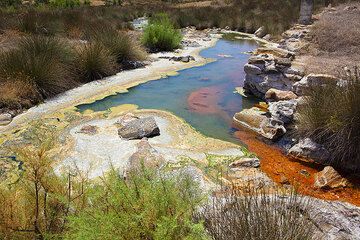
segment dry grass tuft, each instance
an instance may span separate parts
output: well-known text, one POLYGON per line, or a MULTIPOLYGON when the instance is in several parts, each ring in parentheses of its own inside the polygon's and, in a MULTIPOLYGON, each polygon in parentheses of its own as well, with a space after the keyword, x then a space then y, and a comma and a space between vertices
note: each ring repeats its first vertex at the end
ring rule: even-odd
POLYGON ((19 79, 6 80, 6 81, 0 83, 0 108, 4 108, 12 110, 16 110, 21 109, 28 108, 42 101, 43 100, 40 94, 30 80, 26 80, 26 76, 19 77, 19 79))

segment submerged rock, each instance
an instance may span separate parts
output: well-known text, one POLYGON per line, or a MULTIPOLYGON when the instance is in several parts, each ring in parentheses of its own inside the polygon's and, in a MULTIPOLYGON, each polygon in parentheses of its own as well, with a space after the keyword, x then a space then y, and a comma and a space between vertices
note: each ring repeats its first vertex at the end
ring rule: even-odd
POLYGON ((11 123, 12 119, 12 115, 8 113, 2 113, 4 114, 0 114, 0 126, 9 125, 7 124, 11 123))
POLYGON ((295 157, 300 158, 312 159, 316 162, 323 164, 329 159, 330 155, 330 154, 327 149, 326 149, 320 144, 315 143, 314 141, 309 138, 304 138, 306 139, 302 139, 289 150, 289 154, 295 157))
POLYGON ((118 130, 118 133, 121 138, 129 140, 134 139, 141 139, 145 137, 152 137, 160 135, 160 130, 156 123, 155 118, 153 117, 145 117, 147 118, 142 118, 133 120, 120 127, 118 130))
POLYGON ((322 188, 327 189, 339 188, 348 186, 348 181, 339 174, 334 168, 330 166, 326 166, 323 170, 315 175, 315 181, 314 186, 318 188, 322 188))

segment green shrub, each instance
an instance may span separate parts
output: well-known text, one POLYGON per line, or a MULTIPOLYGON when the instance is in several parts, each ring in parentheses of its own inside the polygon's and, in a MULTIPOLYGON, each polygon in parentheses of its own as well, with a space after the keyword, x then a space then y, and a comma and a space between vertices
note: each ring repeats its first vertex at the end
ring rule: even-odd
POLYGON ((192 239, 196 240, 205 239, 205 233, 202 224, 193 222, 192 217, 196 207, 198 206, 202 198, 199 194, 199 190, 196 185, 190 178, 185 176, 180 177, 165 177, 163 174, 143 169, 131 175, 130 179, 126 181, 114 171, 105 179, 103 184, 97 184, 93 186, 88 200, 89 206, 82 212, 69 218, 67 239, 159 239, 163 240, 182 239, 192 239))
POLYGON ((71 8, 75 7, 80 6, 80 0, 50 0, 49 3, 50 5, 54 7, 67 8, 71 8))
POLYGON ((242 190, 227 190, 223 195, 213 198, 212 202, 202 210, 200 217, 205 219, 205 226, 208 233, 212 236, 214 240, 240 239, 253 240, 272 240, 276 239, 307 240, 312 239, 313 231, 313 226, 307 214, 310 202, 292 192, 287 194, 280 193, 278 189, 275 193, 265 190, 257 190, 249 186, 242 190))
POLYGON ((67 89, 73 88, 75 84, 69 77, 70 72, 69 67, 73 59, 73 55, 66 44, 58 39, 40 36, 31 36, 25 38, 20 42, 18 47, 7 52, 2 52, 0 59, 0 79, 17 79, 17 76, 22 75, 27 76, 37 87, 44 98, 60 93, 67 89))
POLYGON ((324 145, 330 152, 331 157, 327 163, 344 170, 350 169, 360 171, 360 89, 360 72, 358 68, 355 68, 354 71, 346 73, 346 75, 342 78, 346 81, 340 86, 335 83, 319 87, 314 87, 307 92, 306 103, 298 109, 299 117, 299 135, 309 137, 313 139, 317 142, 324 145))
POLYGON ((83 82, 87 82, 102 78, 114 74, 116 71, 116 58, 102 45, 94 43, 96 44, 88 44, 86 45, 78 51, 75 63, 76 70, 79 76, 83 82))
POLYGON ((157 15, 153 18, 151 20, 148 26, 144 30, 142 40, 143 44, 147 47, 152 51, 171 51, 179 47, 182 39, 182 36, 179 30, 176 30, 171 22, 167 16, 168 15, 160 14, 162 15, 157 15))

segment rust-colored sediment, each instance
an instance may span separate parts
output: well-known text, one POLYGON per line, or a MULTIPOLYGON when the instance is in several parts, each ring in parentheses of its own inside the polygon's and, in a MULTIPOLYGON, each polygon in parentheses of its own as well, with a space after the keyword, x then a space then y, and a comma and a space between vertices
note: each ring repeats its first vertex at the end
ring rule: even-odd
POLYGON ((188 104, 190 111, 206 114, 213 114, 217 113, 221 111, 217 104, 219 100, 221 97, 221 87, 217 86, 214 86, 210 87, 204 87, 192 92, 189 96, 188 99, 188 104))
POLYGON ((235 136, 248 146, 249 150, 257 154, 261 161, 261 170, 265 172, 273 181, 280 183, 287 179, 290 184, 298 188, 299 193, 322 199, 346 201, 355 205, 360 206, 360 179, 348 179, 352 182, 353 186, 351 187, 329 190, 324 190, 313 187, 315 174, 322 170, 322 166, 311 163, 299 162, 287 156, 277 147, 269 145, 258 139, 255 133, 241 130, 236 132, 235 136), (301 174, 305 171, 309 174, 301 174))

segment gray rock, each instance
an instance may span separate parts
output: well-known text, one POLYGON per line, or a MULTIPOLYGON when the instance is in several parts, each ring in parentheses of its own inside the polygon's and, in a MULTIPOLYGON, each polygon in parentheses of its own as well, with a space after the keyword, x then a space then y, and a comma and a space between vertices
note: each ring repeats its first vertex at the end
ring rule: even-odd
POLYGON ((306 91, 315 86, 323 86, 331 84, 334 85, 338 84, 340 80, 335 77, 331 75, 321 74, 308 74, 310 75, 304 77, 298 82, 293 85, 293 91, 298 95, 302 95, 306 94, 306 91))
POLYGON ((148 117, 144 118, 136 119, 127 123, 123 126, 122 126, 118 129, 118 133, 121 138, 128 139, 128 140, 135 139, 141 139, 145 137, 152 137, 160 135, 160 130, 156 123, 154 117, 148 117))
POLYGON ((305 197, 310 200, 309 205, 306 210, 309 215, 309 219, 313 224, 315 228, 313 239, 330 240, 340 239, 353 240, 360 239, 360 208, 348 203, 337 201, 327 201, 313 198, 305 197))
POLYGON ((283 122, 276 119, 271 118, 267 118, 267 120, 262 122, 260 126, 260 134, 266 138, 271 140, 274 141, 278 140, 278 139, 284 135, 285 135, 286 131, 285 127, 283 122))
POLYGON ((177 61, 181 61, 182 62, 187 63, 191 61, 195 61, 195 58, 192 56, 181 56, 179 57, 170 57, 169 60, 177 61))
POLYGON ((252 64, 245 64, 244 66, 244 70, 246 74, 258 75, 262 73, 262 69, 256 65, 252 64))
POLYGON ((268 41, 271 40, 272 36, 271 34, 266 34, 263 38, 263 39, 268 41))
POLYGON ((263 26, 261 27, 255 31, 254 35, 257 37, 261 38, 265 36, 266 34, 265 27, 263 26))
POLYGON ((314 186, 318 188, 327 189, 331 189, 347 187, 350 183, 338 173, 334 168, 330 166, 326 166, 323 170, 315 175, 315 181, 314 186))
POLYGON ((295 157, 300 158, 312 159, 316 162, 323 164, 329 159, 330 155, 330 154, 327 149, 326 149, 321 145, 316 143, 309 138, 304 138, 306 139, 302 139, 289 150, 289 154, 295 157))
POLYGON ((0 126, 9 125, 7 124, 11 123, 12 119, 12 115, 8 113, 2 113, 4 114, 0 114, 0 126))
POLYGON ((233 162, 228 166, 231 168, 256 168, 260 167, 260 160, 257 158, 243 158, 241 159, 233 162))
POLYGON ((268 109, 270 113, 273 118, 281 121, 287 124, 291 122, 292 122, 296 109, 297 105, 297 101, 295 100, 285 100, 287 101, 283 101, 273 102, 269 103, 269 107, 268 109))

